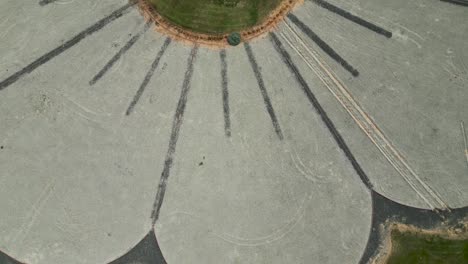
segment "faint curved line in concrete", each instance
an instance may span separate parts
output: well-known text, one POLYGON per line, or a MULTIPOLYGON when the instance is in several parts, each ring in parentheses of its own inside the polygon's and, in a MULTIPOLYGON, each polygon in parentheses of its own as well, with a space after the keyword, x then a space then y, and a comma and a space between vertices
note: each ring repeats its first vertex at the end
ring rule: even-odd
MULTIPOLYGON (((229 243, 242 246, 250 246, 252 247, 271 243, 278 240, 282 238, 291 231, 304 216, 307 202, 311 200, 311 193, 306 193, 302 202, 295 214, 292 218, 269 234, 264 236, 252 238, 247 238, 237 237, 230 234, 224 232, 210 229, 212 230, 208 231, 215 236, 229 243)), ((183 215, 188 216, 193 219, 197 219, 199 223, 203 226, 210 226, 210 224, 201 217, 191 213, 181 211, 177 211, 167 215, 167 216, 176 215, 183 215)))
POLYGON ((449 208, 434 190, 418 176, 398 151, 387 138, 370 116, 365 112, 354 98, 350 92, 320 57, 317 52, 307 45, 296 30, 286 20, 284 24, 287 30, 283 30, 280 34, 288 44, 304 61, 307 65, 319 78, 338 101, 345 109, 357 124, 384 156, 392 166, 418 195, 432 209, 438 208, 437 204, 443 208, 449 208))

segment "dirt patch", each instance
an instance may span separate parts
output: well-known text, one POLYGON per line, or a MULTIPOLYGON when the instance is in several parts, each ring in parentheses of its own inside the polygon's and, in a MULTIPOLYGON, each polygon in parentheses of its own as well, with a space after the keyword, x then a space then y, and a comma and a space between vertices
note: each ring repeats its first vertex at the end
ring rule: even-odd
MULTIPOLYGON (((227 40, 228 34, 221 34, 217 35, 205 34, 191 31, 182 27, 175 25, 160 15, 150 2, 147 0, 130 0, 130 2, 136 3, 139 8, 140 12, 145 18, 148 21, 154 22, 156 31, 169 36, 173 39, 179 41, 189 44, 195 43, 201 45, 213 48, 224 48, 229 46, 227 40)), ((260 37, 275 29, 278 24, 283 21, 284 17, 294 8, 300 4, 302 4, 304 0, 284 0, 277 8, 272 11, 270 15, 265 18, 264 21, 256 26, 240 32, 243 42, 249 41, 255 38, 260 37)))

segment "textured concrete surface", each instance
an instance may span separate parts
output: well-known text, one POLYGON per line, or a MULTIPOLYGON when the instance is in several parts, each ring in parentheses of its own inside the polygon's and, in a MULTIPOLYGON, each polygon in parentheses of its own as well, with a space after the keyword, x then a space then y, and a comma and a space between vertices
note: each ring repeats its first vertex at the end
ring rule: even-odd
MULTIPOLYGON (((312 28, 361 72, 360 77, 351 79, 336 63, 330 62, 331 67, 335 70, 362 106, 379 126, 419 176, 440 195, 443 201, 452 207, 462 207, 467 205, 468 172, 460 126, 460 122, 468 122, 467 91, 467 65, 468 50, 465 44, 468 32, 464 26, 467 21, 467 9, 438 1, 425 2, 419 1, 393 1, 389 2, 373 1, 331 1, 339 6, 384 27, 392 30, 394 36, 389 40, 381 37, 362 27, 352 25, 348 21, 313 4, 307 4, 301 9, 297 10, 296 15, 312 28), (327 26, 314 25, 314 21, 320 21, 327 26)), ((386 164, 372 173, 374 162, 363 157, 362 164, 380 192, 397 201, 416 206, 427 206, 410 196, 411 191, 404 191, 403 183, 399 184, 397 178, 402 178, 386 164)), ((346 128, 343 132, 344 136, 350 135, 349 143, 354 144, 353 135, 350 129, 346 128)), ((352 149, 358 157, 370 152, 359 153, 360 146, 356 146, 352 149)))
MULTIPOLYGON (((0 7, 0 251, 24 263, 108 263, 123 255, 142 241, 145 250, 132 251, 117 263, 153 263, 160 253, 146 259, 137 257, 150 246, 159 246, 167 263, 358 263, 374 241, 370 231, 377 218, 375 197, 385 197, 406 206, 424 209, 413 213, 428 214, 430 209, 463 208, 468 205, 468 169, 461 123, 468 124, 468 30, 468 8, 439 1, 379 1, 359 0, 330 2, 393 33, 391 38, 380 35, 308 0, 292 13, 360 73, 354 77, 288 18, 274 33, 291 59, 292 67, 269 36, 226 50, 224 67, 220 51, 200 47, 194 52, 193 46, 173 41, 163 50, 166 37, 152 30, 144 31, 145 23, 135 7, 130 7, 97 30, 90 27, 128 3, 120 0, 84 1, 27 2, 3 0, 0 7), (103 68, 107 70, 96 83, 89 83, 103 68)), ((456 211, 457 218, 466 216, 465 211, 456 211)), ((399 212, 387 210, 388 217, 399 212)))

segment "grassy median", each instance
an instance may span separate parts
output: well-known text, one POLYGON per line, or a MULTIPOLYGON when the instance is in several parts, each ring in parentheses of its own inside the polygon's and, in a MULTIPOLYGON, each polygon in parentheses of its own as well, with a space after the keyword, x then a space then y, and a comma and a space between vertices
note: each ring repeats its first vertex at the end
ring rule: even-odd
POLYGON ((392 244, 392 248, 391 253, 386 263, 389 264, 463 264, 468 263, 468 239, 450 239, 444 238, 438 235, 412 232, 401 232, 397 230, 393 230, 391 234, 392 244))
POLYGON ((282 0, 149 0, 153 5, 159 14, 169 21, 177 25, 195 32, 210 34, 218 34, 235 32, 244 30, 254 26, 264 21, 271 11, 278 7, 282 0))

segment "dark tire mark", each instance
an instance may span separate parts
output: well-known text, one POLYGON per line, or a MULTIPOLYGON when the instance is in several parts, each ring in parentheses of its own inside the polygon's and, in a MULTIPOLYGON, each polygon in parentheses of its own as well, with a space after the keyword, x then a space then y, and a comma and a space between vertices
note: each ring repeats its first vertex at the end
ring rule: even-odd
POLYGON ((20 70, 1 82, 0 83, 0 91, 6 88, 17 81, 25 75, 30 73, 42 65, 48 62, 65 51, 74 46, 87 37, 100 30, 123 15, 128 13, 130 7, 134 5, 134 3, 129 3, 111 13, 110 15, 102 19, 93 25, 84 30, 71 39, 67 41, 58 47, 47 53, 27 66, 20 70))
POLYGON ((108 70, 110 70, 119 59, 129 50, 149 28, 151 24, 152 23, 146 23, 144 29, 140 32, 139 32, 130 39, 126 44, 126 45, 121 48, 95 76, 92 79, 89 83, 92 86, 106 74, 108 70))
POLYGON ((171 43, 171 40, 168 36, 165 41, 157 55, 146 75, 129 106, 126 111, 126 115, 129 116, 140 99, 143 93, 150 81, 154 73, 158 66, 161 59, 170 43, 171 43))
POLYGON ((258 84, 260 90, 267 110, 270 116, 274 129, 280 140, 283 140, 283 134, 277 118, 274 110, 269 96, 264 83, 262 75, 252 50, 248 43, 244 43, 244 47, 248 56, 249 61, 251 65, 258 84))
POLYGON ((295 77, 297 81, 300 85, 303 91, 319 115, 334 139, 352 165, 354 169, 359 176, 364 185, 370 190, 373 190, 373 185, 364 171, 349 148, 339 132, 336 128, 334 124, 315 96, 310 89, 308 85, 300 73, 297 67, 293 62, 289 54, 285 49, 283 45, 275 33, 270 33, 270 39, 273 45, 276 50, 280 55, 283 61, 295 77))
POLYGON ((359 76, 359 72, 351 65, 344 59, 332 48, 324 41, 314 32, 294 15, 290 13, 287 17, 297 26, 313 41, 326 53, 333 59, 337 62, 345 69, 349 72, 355 77, 359 76))
POLYGON ((40 6, 44 6, 49 4, 51 3, 53 3, 59 0, 41 0, 39 3, 40 6))
POLYGON ((452 4, 464 6, 468 6, 468 1, 462 0, 442 0, 440 1, 450 3, 452 4))
POLYGON ((164 164, 164 168, 160 180, 151 216, 153 227, 158 219, 161 207, 163 202, 167 184, 167 181, 170 175, 170 171, 173 163, 173 157, 175 152, 181 126, 182 125, 188 96, 191 86, 191 80, 193 73, 194 63, 196 59, 198 50, 198 46, 195 46, 192 50, 187 63, 187 69, 185 73, 184 81, 182 86, 180 98, 178 103, 173 122, 172 130, 169 145, 164 164))
POLYGON ((231 135, 231 129, 230 112, 229 99, 228 80, 227 71, 226 50, 224 49, 220 51, 221 66, 222 86, 222 95, 223 103, 224 121, 225 135, 228 137, 232 136, 231 135))
POLYGON ((392 38, 392 32, 389 31, 383 28, 365 20, 342 9, 323 0, 310 0, 312 1, 318 5, 326 9, 347 19, 374 32, 384 36, 388 38, 392 38))

